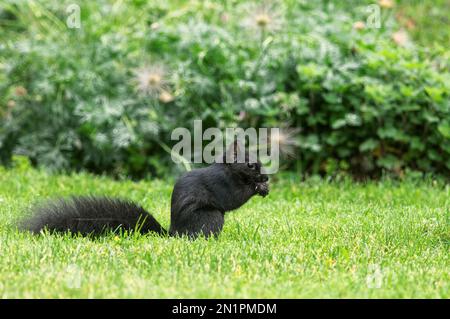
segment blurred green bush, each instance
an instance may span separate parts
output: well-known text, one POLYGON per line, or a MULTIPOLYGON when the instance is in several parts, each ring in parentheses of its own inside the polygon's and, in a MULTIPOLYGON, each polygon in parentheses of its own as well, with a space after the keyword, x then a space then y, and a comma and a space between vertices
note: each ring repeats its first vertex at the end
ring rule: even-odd
POLYGON ((26 155, 33 164, 57 170, 88 170, 93 172, 138 177, 150 174, 163 175, 173 170, 166 148, 171 145, 170 134, 175 127, 192 127, 194 119, 202 119, 205 127, 282 127, 281 149, 288 155, 283 161, 283 168, 300 170, 307 173, 333 174, 341 170, 360 176, 379 176, 384 170, 400 176, 406 169, 450 175, 450 52, 444 48, 429 51, 414 44, 399 30, 389 6, 381 6, 381 28, 371 28, 367 1, 359 1, 350 10, 336 1, 285 1, 254 5, 248 1, 78 1, 81 11, 81 29, 69 29, 65 22, 71 13, 66 11, 71 1, 6 1, 0 4, 0 157, 1 163, 8 164, 14 154, 26 155))

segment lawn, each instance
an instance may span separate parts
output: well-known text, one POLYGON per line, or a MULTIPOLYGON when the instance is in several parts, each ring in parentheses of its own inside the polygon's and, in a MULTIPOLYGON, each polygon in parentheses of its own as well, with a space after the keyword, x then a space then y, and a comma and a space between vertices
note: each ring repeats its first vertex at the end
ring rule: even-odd
POLYGON ((239 210, 227 215, 224 230, 219 239, 190 241, 182 238, 165 238, 149 235, 111 235, 97 240, 45 234, 38 236, 17 232, 13 224, 34 203, 45 198, 75 194, 103 194, 130 198, 142 204, 166 227, 169 223, 169 204, 172 181, 115 181, 105 177, 96 177, 86 174, 75 174, 68 176, 56 176, 30 169, 16 169, 8 170, 0 168, 0 296, 4 298, 171 298, 247 297, 264 298, 330 298, 337 297, 360 298, 372 297, 377 298, 449 298, 449 241, 450 186, 435 181, 403 182, 386 181, 358 184, 345 180, 338 182, 314 180, 299 182, 292 178, 283 178, 272 184, 272 192, 267 198, 256 197, 239 210))

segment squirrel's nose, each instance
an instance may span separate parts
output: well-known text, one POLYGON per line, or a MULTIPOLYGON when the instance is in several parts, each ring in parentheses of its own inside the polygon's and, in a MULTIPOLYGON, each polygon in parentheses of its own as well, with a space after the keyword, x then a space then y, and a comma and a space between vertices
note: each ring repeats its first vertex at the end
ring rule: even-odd
POLYGON ((262 182, 267 182, 268 180, 268 179, 267 175, 261 175, 261 179, 260 177, 261 181, 262 182))

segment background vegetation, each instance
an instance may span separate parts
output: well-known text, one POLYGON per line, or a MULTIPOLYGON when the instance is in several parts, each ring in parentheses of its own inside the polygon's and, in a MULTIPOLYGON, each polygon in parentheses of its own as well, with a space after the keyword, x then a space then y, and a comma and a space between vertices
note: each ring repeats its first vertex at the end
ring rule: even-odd
POLYGON ((202 119, 205 127, 283 127, 282 150, 291 156, 283 159, 283 168, 309 173, 331 174, 349 172, 356 176, 378 177, 384 171, 400 177, 407 171, 448 174, 450 170, 450 88, 448 34, 448 2, 379 1, 381 12, 381 28, 373 28, 367 5, 374 1, 294 1, 270 2, 266 9, 249 1, 77 1, 81 9, 81 29, 70 29, 66 26, 68 1, 27 1, 5 0, 0 5, 0 160, 7 166, 14 154, 26 156, 36 165, 56 170, 84 170, 121 176, 142 177, 149 174, 164 175, 174 171, 167 150, 171 147, 170 134, 174 127, 192 127, 194 119, 202 119))
POLYGON ((153 298, 276 297, 280 298, 321 297, 372 298, 449 298, 450 187, 445 179, 450 175, 450 67, 448 15, 448 1, 287 0, 266 3, 267 8, 250 1, 183 1, 179 0, 77 1, 81 9, 81 29, 69 29, 66 23, 70 1, 2 0, 0 4, 0 298, 105 297, 153 298), (282 168, 296 173, 282 172, 271 177, 271 194, 266 198, 254 197, 239 212, 227 214, 224 231, 217 240, 191 240, 146 235, 113 233, 95 240, 68 235, 32 234, 17 231, 15 222, 40 200, 77 194, 95 194, 130 198, 152 213, 166 228, 169 224, 170 196, 177 167, 170 160, 170 133, 174 127, 192 127, 194 119, 202 119, 205 127, 281 127, 282 168), (367 6, 376 2, 381 14, 381 28, 375 28, 367 6), (378 181, 355 182, 350 177, 376 177, 378 181), (125 178, 121 183, 105 176, 92 176, 91 172, 125 178), (152 175, 150 180, 131 181, 128 177, 140 178, 152 175), (315 175, 300 182, 301 175, 315 175), (65 172, 51 175, 47 170, 65 172))

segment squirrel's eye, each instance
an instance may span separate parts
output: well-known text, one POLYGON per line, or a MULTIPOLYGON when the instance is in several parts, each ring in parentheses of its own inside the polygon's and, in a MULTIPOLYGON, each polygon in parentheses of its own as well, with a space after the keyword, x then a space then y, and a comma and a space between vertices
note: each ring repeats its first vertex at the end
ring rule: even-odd
POLYGON ((256 166, 255 165, 250 163, 248 163, 247 166, 252 169, 256 166))

